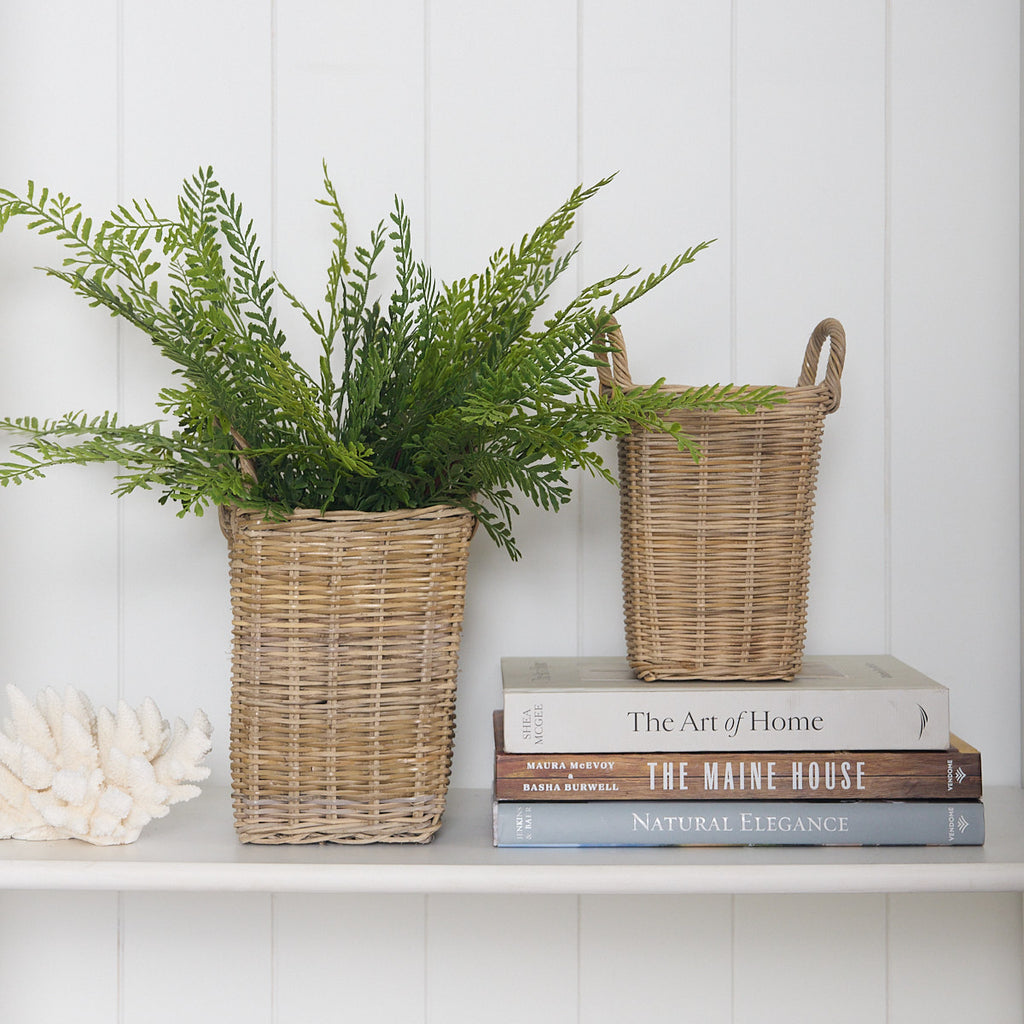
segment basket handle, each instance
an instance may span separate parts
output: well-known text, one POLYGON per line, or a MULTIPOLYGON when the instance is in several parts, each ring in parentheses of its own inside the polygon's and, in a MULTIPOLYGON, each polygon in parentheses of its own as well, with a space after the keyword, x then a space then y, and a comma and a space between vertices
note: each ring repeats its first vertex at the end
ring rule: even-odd
POLYGON ((826 338, 830 342, 828 359, 824 380, 825 387, 831 394, 831 399, 823 410, 826 414, 834 411, 839 407, 841 398, 841 377, 845 358, 846 344, 845 330, 840 322, 833 318, 826 318, 816 326, 808 341, 800 376, 797 383, 798 387, 815 386, 819 361, 826 338))
POLYGON ((598 369, 598 377, 601 394, 608 394, 615 386, 625 391, 633 387, 623 335, 615 316, 609 316, 604 330, 596 335, 594 341, 608 346, 611 350, 611 361, 607 351, 596 351, 595 356, 600 362, 598 369))
MULTIPOLYGON (((797 387, 813 386, 816 382, 819 359, 826 340, 830 341, 824 384, 831 394, 831 398, 824 411, 829 414, 839 407, 841 399, 841 377, 845 360, 846 342, 845 329, 836 318, 826 318, 817 325, 808 340, 801 372, 797 387)), ((615 317, 609 317, 606 329, 595 336, 595 341, 603 341, 611 350, 611 360, 608 352, 598 351, 596 355, 599 361, 598 376, 601 393, 608 393, 615 386, 625 390, 633 386, 622 332, 615 317)))
MULTIPOLYGON (((238 450, 237 455, 240 469, 243 475, 257 481, 257 476, 254 464, 250 458, 244 454, 250 447, 244 437, 233 427, 229 427, 229 432, 238 450)), ((218 518, 221 531, 226 538, 230 540, 230 512, 222 504, 218 509, 218 518)))
POLYGON ((238 450, 237 455, 240 469, 243 475, 250 477, 255 483, 258 479, 254 464, 250 458, 243 453, 250 447, 246 440, 234 427, 230 427, 229 432, 238 450))

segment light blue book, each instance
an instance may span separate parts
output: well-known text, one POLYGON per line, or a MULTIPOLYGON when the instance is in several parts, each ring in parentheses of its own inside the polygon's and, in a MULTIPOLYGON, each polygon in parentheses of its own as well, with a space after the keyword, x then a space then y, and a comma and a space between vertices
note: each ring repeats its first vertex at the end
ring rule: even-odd
POLYGON ((982 801, 605 801, 551 802, 493 801, 495 847, 759 846, 916 846, 983 845, 985 832, 984 809, 982 801))

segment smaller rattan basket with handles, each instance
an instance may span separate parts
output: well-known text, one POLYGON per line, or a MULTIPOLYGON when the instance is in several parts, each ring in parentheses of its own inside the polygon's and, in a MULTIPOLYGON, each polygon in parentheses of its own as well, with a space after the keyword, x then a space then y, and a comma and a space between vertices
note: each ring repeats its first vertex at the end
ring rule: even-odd
MULTIPOLYGON (((752 413, 679 411, 670 415, 699 446, 702 458, 696 463, 669 435, 637 429, 618 442, 623 590, 627 649, 631 669, 641 679, 784 680, 793 678, 802 668, 813 514, 824 417, 839 407, 846 332, 837 319, 822 319, 810 336, 796 387, 783 389, 786 403, 752 413), (824 378, 817 382, 818 361, 827 340, 830 348, 824 378)), ((606 337, 613 349, 610 362, 598 371, 602 389, 632 386, 623 336, 615 324, 606 337)), ((664 385, 667 391, 686 391, 682 386, 664 385)))

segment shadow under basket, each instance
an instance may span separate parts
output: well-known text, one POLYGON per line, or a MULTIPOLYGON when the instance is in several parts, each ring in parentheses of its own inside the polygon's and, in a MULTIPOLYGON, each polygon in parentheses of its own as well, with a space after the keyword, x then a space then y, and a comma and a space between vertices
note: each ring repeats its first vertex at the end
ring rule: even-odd
POLYGON ((229 546, 233 639, 230 750, 235 828, 240 841, 265 844, 428 842, 440 826, 450 776, 458 658, 464 612, 466 567, 475 518, 462 508, 434 507, 382 513, 298 511, 280 522, 251 511, 222 508, 221 521, 229 546))
MULTIPOLYGON (((667 416, 700 446, 700 462, 680 450, 670 435, 638 429, 619 439, 620 528, 627 651, 633 672, 641 679, 773 680, 793 678, 802 667, 813 513, 824 417, 840 406, 840 381, 845 355, 845 333, 839 321, 826 318, 812 332, 796 388, 782 388, 787 402, 749 414, 680 410, 667 416), (818 362, 825 342, 830 341, 827 368, 822 382, 816 382, 818 362)), ((600 370, 602 388, 632 386, 622 334, 616 327, 608 335, 612 362, 600 370)), ((666 384, 662 390, 678 393, 686 388, 666 384)))

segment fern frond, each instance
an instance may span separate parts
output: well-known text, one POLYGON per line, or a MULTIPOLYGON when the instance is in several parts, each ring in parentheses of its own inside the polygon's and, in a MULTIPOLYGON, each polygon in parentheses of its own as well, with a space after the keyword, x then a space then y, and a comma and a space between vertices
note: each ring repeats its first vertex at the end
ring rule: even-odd
POLYGON ((183 181, 172 217, 164 217, 145 200, 126 201, 103 218, 91 216, 70 196, 30 181, 22 195, 0 188, 0 231, 17 218, 64 249, 63 262, 45 270, 89 303, 138 327, 169 360, 175 381, 160 388, 155 401, 164 421, 125 426, 112 414, 0 420, 0 430, 20 436, 0 470, 0 485, 17 485, 65 464, 116 463, 115 494, 150 488, 185 512, 200 513, 211 504, 233 504, 278 515, 299 507, 377 511, 442 503, 469 508, 496 543, 517 558, 512 526, 521 499, 553 511, 572 498, 569 474, 581 471, 612 481, 594 443, 639 427, 671 433, 683 450, 699 453, 667 414, 681 408, 752 410, 781 401, 780 391, 712 385, 683 392, 653 385, 599 395, 593 381, 609 319, 684 267, 711 243, 701 242, 648 273, 628 268, 592 282, 538 323, 580 250, 568 241, 580 209, 612 180, 577 187, 540 225, 513 244, 495 250, 479 273, 442 283, 414 255, 410 220, 400 198, 363 245, 351 245, 340 198, 324 163, 322 205, 330 219, 331 237, 322 307, 309 307, 271 273, 261 252, 257 230, 236 197, 205 166, 183 181), (310 371, 291 355, 276 315, 279 292, 301 315, 301 322, 321 344, 317 365, 310 371), (375 294, 379 262, 387 249, 393 261, 395 288, 383 300, 375 294), (239 467, 240 446, 256 479, 239 467))

